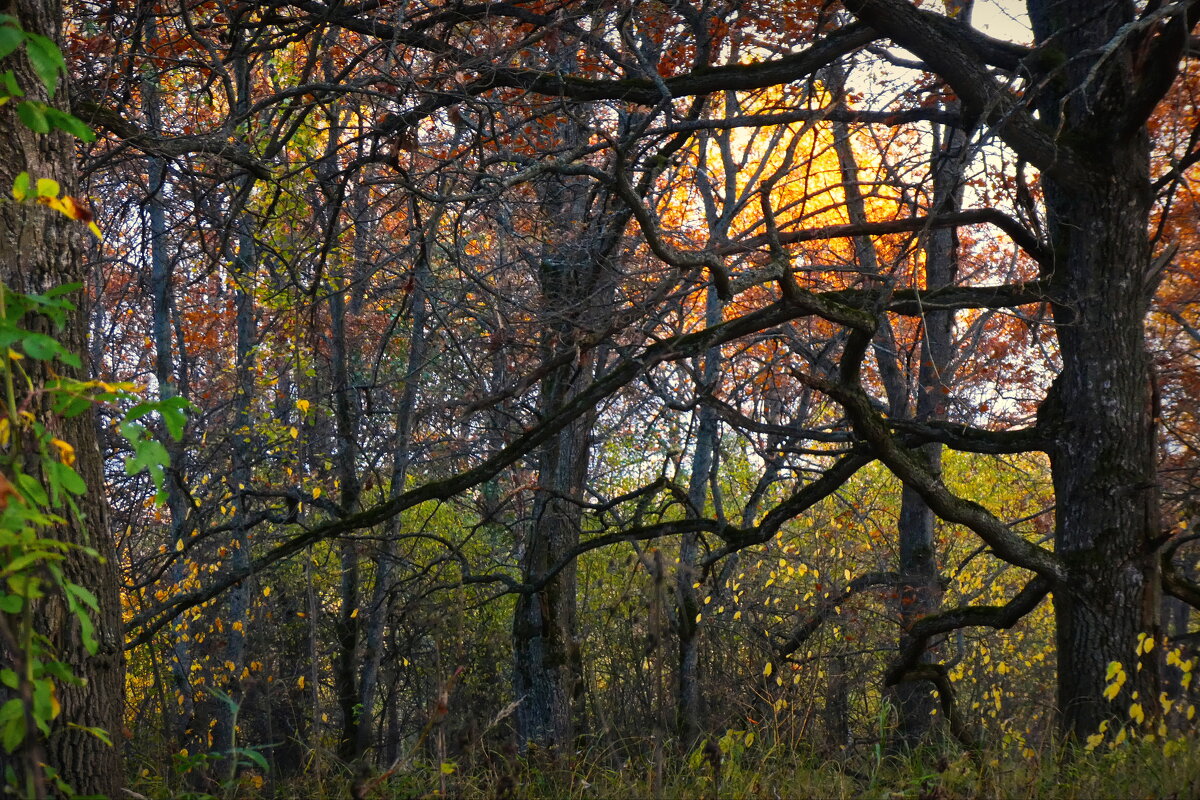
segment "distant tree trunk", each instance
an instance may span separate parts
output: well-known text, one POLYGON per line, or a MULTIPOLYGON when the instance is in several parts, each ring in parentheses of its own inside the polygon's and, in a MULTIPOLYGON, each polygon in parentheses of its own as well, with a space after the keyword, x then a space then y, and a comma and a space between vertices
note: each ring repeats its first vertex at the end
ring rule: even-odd
MULTIPOLYGON (((907 629, 920 618, 935 612, 942 603, 934 536, 936 517, 917 491, 903 485, 898 523, 900 649, 908 644, 907 629)), ((916 419, 924 421, 945 417, 944 397, 948 386, 947 370, 951 362, 953 313, 939 310, 924 315, 915 414, 916 419)), ((935 141, 932 157, 933 189, 932 213, 953 212, 960 206, 966 136, 958 129, 945 127, 942 139, 935 141)), ((935 706, 930 683, 905 681, 893 689, 893 698, 899 714, 899 745, 910 748, 918 744, 928 731, 935 706)), ((875 351, 891 415, 900 419, 909 415, 911 390, 896 364, 896 345, 890 324, 885 319, 875 340, 875 351)), ((868 219, 847 123, 833 121, 834 145, 840 163, 848 217, 853 224, 865 224, 868 219)), ((956 238, 952 229, 941 228, 928 231, 925 249, 925 289, 952 285, 956 272, 956 238)), ((854 237, 858 268, 867 275, 879 275, 878 255, 869 236, 854 237)), ((846 77, 836 64, 824 71, 829 88, 841 101, 846 77)), ((921 448, 932 473, 941 474, 942 445, 933 443, 921 448)))
MULTIPOLYGON (((84 522, 72 520, 55 530, 57 539, 99 551, 102 560, 75 549, 69 552, 63 566, 66 578, 93 591, 101 607, 94 618, 101 647, 95 656, 88 656, 74 624, 48 625, 43 629, 59 656, 85 682, 82 686, 58 685, 61 714, 46 745, 47 762, 79 793, 115 796, 123 784, 121 752, 124 670, 117 561, 108 525, 102 461, 91 413, 62 422, 59 437, 73 444, 77 457, 76 468, 90 490, 78 501, 84 522), (109 746, 78 726, 96 726, 109 732, 117 746, 109 746)), ((0 203, 0 280, 16 292, 39 293, 65 284, 86 280, 79 241, 83 227, 38 203, 0 203)), ((26 170, 33 178, 54 178, 66 194, 75 193, 74 141, 62 133, 36 134, 18 121, 14 102, 0 109, 0 185, 10 186, 18 173, 26 170)), ((27 30, 61 42, 62 4, 48 0, 16 0, 5 9, 27 30)), ((73 298, 81 308, 70 316, 66 330, 57 336, 68 349, 87 360, 87 299, 84 295, 73 298)), ((48 100, 23 54, 7 60, 29 98, 48 100)), ((39 362, 25 364, 35 382, 45 380, 39 362)), ((69 88, 61 84, 53 103, 61 108, 69 88)), ((8 759, 0 755, 0 770, 8 759)), ((52 616, 66 621, 66 613, 52 616)))
MULTIPOLYGON (((576 566, 572 563, 549 579, 539 591, 518 596, 513 623, 515 655, 515 693, 521 701, 517 711, 519 737, 523 745, 572 747, 574 742, 573 707, 580 677, 576 636, 576 566)), ((590 435, 594 414, 586 414, 547 442, 538 452, 538 487, 522 560, 522 581, 537 582, 578 543, 582 515, 580 504, 589 462, 590 435)), ((548 257, 541 269, 549 308, 562 309, 564 300, 572 307, 576 301, 562 296, 567 291, 577 299, 587 265, 548 257)), ((542 381, 542 413, 549 416, 568 402, 585 380, 593 357, 588 355, 582 369, 573 364, 555 370, 542 381)))
MULTIPOLYGON (((701 612, 694 586, 697 580, 698 534, 688 533, 681 538, 679 568, 676 576, 678 644, 677 708, 678 732, 685 749, 692 749, 700 734, 700 672, 699 649, 701 624, 696 618, 701 612)), ((697 429, 688 486, 688 500, 697 515, 704 516, 709 484, 719 439, 719 423, 715 409, 708 403, 697 409, 697 429)), ((718 347, 706 352, 701 375, 703 384, 697 391, 709 391, 719 375, 721 355, 718 347)), ((710 287, 707 292, 705 325, 714 326, 721 321, 722 309, 715 288, 710 287)))
MULTIPOLYGON (((907 485, 902 488, 899 533, 900 618, 902 631, 899 645, 902 650, 908 646, 907 630, 918 620, 936 612, 941 606, 943 592, 940 585, 935 536, 936 517, 919 493, 907 485)), ((949 311, 929 311, 923 317, 920 365, 915 418, 919 421, 943 420, 946 416, 945 400, 950 391, 953 350, 952 333, 955 313, 949 311)), ((961 209, 963 174, 967 157, 967 135, 958 128, 947 126, 935 131, 934 149, 931 155, 933 184, 932 214, 954 213, 961 209)), ((911 748, 920 743, 930 728, 936 705, 929 682, 907 681, 896 686, 901 744, 911 748)), ((925 289, 932 290, 953 285, 957 277, 957 236, 953 228, 936 228, 927 233, 925 248, 925 289)), ((942 445, 931 443, 921 448, 931 473, 940 476, 942 469, 942 445)), ((928 652, 922 660, 931 660, 928 652)))
MULTIPOLYGON (((411 306, 411 322, 403 390, 396 413, 396 427, 393 443, 393 463, 389 499, 397 496, 404 491, 412 456, 412 431, 418 391, 427 354, 426 335, 429 313, 427 302, 431 237, 439 216, 422 231, 419 251, 412 275, 411 306)), ((359 684, 359 702, 362 710, 357 732, 355 757, 360 758, 366 753, 377 733, 374 721, 380 666, 384 651, 384 638, 392 607, 392 577, 396 538, 400 532, 400 516, 395 516, 387 522, 381 551, 376 560, 374 585, 368 611, 359 684)))
MULTIPOLYGON (((164 400, 179 394, 172 340, 172 262, 169 254, 164 196, 166 192, 167 167, 164 158, 150 155, 147 159, 148 177, 147 209, 151 273, 150 284, 153 305, 152 332, 155 348, 155 375, 159 397, 164 400)), ((173 746, 195 748, 186 735, 192 724, 195 697, 191 681, 191 653, 187 644, 187 623, 185 619, 173 622, 168 634, 171 641, 170 666, 174 690, 181 701, 163 709, 173 746)), ((188 505, 182 480, 184 472, 184 447, 182 439, 177 440, 164 429, 159 438, 170 459, 165 482, 166 504, 170 517, 170 536, 167 546, 174 553, 186 535, 188 505)), ((161 133, 158 74, 150 74, 142 79, 143 105, 150 132, 161 133)), ((179 587, 185 582, 185 564, 178 558, 170 566, 172 582, 179 587)), ((153 20, 148 24, 152 33, 156 29, 153 20)))
MULTIPOLYGON (((354 537, 345 537, 340 544, 340 607, 333 627, 337 646, 333 667, 334 684, 341 715, 338 755, 344 762, 355 760, 361 712, 358 690, 360 565, 359 545, 354 537)), ((333 274, 329 291, 331 359, 335 429, 337 448, 335 464, 340 491, 339 499, 340 513, 349 515, 358 509, 360 490, 358 475, 358 400, 352 394, 355 390, 350 381, 346 333, 345 290, 340 274, 333 274)))

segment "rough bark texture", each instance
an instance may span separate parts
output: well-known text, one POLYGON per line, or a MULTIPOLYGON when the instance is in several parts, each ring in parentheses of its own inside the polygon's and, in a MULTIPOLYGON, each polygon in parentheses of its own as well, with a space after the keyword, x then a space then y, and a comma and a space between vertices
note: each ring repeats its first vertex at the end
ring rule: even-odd
POLYGON ((1038 41, 1052 41, 1050 55, 1064 59, 1038 106, 1047 122, 1060 125, 1059 142, 1072 151, 1080 167, 1068 182, 1049 174, 1044 179, 1053 265, 1054 314, 1063 365, 1049 400, 1058 430, 1051 458, 1057 503, 1056 550, 1065 563, 1069 578, 1054 589, 1058 652, 1058 700, 1064 731, 1081 738, 1095 732, 1102 721, 1129 708, 1129 698, 1111 703, 1102 697, 1109 662, 1123 662, 1131 678, 1125 692, 1139 691, 1149 714, 1157 693, 1157 660, 1147 658, 1140 673, 1132 668, 1138 633, 1159 637, 1159 578, 1155 543, 1159 531, 1151 370, 1143 323, 1149 305, 1142 279, 1152 257, 1147 229, 1150 208, 1149 141, 1143 124, 1123 133, 1115 122, 1127 116, 1133 53, 1125 46, 1111 52, 1109 68, 1092 73, 1095 57, 1133 17, 1132 3, 1031 0, 1029 7, 1038 41))
MULTIPOLYGON (((517 711, 518 735, 523 745, 571 747, 574 738, 573 701, 579 689, 579 652, 576 637, 576 567, 573 563, 548 580, 538 592, 519 595, 513 623, 515 658, 515 695, 521 701, 517 711)), ((538 452, 538 488, 522 561, 522 580, 528 583, 537 582, 579 542, 582 492, 589 462, 590 434, 595 414, 586 414, 547 442, 538 452)), ((586 261, 549 258, 541 265, 543 291, 549 310, 578 309, 578 302, 587 297, 586 261)), ((589 354, 578 368, 573 364, 555 370, 541 382, 543 413, 550 414, 571 401, 591 370, 594 358, 589 354)), ((559 324, 560 333, 570 335, 568 328, 559 324)))
MULTIPOLYGON (((49 763, 78 793, 115 795, 123 784, 120 749, 124 666, 116 558, 108 526, 101 458, 92 414, 85 414, 57 425, 56 434, 76 447, 76 469, 91 489, 79 503, 85 522, 68 524, 55 531, 60 540, 96 549, 104 560, 74 550, 63 565, 66 578, 91 590, 100 602, 100 613, 94 616, 101 648, 95 657, 87 655, 77 629, 62 608, 42 616, 45 631, 59 654, 86 683, 80 687, 59 686, 62 712, 46 745, 49 763), (96 726, 111 732, 116 748, 71 725, 96 726)), ((36 293, 85 278, 79 241, 84 228, 42 205, 0 203, 0 280, 17 292, 36 293)), ((60 182, 63 193, 72 194, 75 184, 73 140, 62 134, 37 135, 18 121, 14 102, 0 108, 0 186, 10 187, 16 174, 25 169, 35 178, 52 178, 60 182)), ((61 32, 61 4, 47 0, 21 0, 3 9, 17 16, 23 28, 59 40, 61 32)), ((65 346, 86 359, 87 308, 85 298, 77 294, 73 299, 81 306, 58 336, 65 346)), ((24 56, 13 56, 4 67, 14 69, 28 97, 46 99, 24 56)), ((61 83, 54 104, 62 103, 66 92, 61 83)))

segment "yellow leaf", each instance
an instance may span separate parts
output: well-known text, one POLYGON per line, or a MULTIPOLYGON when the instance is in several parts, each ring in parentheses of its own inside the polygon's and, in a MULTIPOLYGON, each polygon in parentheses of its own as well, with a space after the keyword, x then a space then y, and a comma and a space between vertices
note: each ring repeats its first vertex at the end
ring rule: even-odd
POLYGON ((773 666, 772 662, 767 662, 764 668, 763 673, 764 676, 768 677, 772 674, 773 666))
POLYGON ((289 430, 290 435, 294 439, 298 438, 299 434, 298 427, 292 426, 289 430))
POLYGON ((1115 699, 1120 690, 1120 684, 1116 683, 1111 683, 1104 689, 1103 695, 1107 700, 1111 701, 1115 699))
POLYGON ((264 597, 269 597, 272 591, 271 587, 268 586, 263 588, 262 593, 264 597))
POLYGON ((56 198, 61 190, 60 184, 55 180, 48 178, 39 178, 36 182, 36 193, 39 198, 56 198))
POLYGON ((296 408, 302 412, 300 413, 307 414, 311 406, 310 401, 304 399, 300 399, 296 401, 296 408))
POLYGON ((69 466, 73 465, 76 459, 75 450, 72 445, 58 438, 51 438, 51 444, 58 450, 60 460, 65 464, 69 466))
POLYGON ((182 552, 184 548, 184 544, 182 538, 176 541, 174 549, 178 552, 182 552))
POLYGON ((1136 722, 1140 724, 1144 722, 1145 716, 1140 703, 1133 703, 1129 709, 1129 716, 1136 722))
POLYGON ((350 613, 350 618, 353 619, 357 618, 360 609, 356 608, 350 613))
POLYGON ((456 768, 454 764, 450 762, 442 762, 440 766, 440 770, 441 774, 446 775, 450 775, 454 773, 456 768))
POLYGON ((322 489, 319 487, 314 487, 312 491, 312 495, 314 499, 319 498, 322 493, 322 489))
POLYGON ((296 684, 297 688, 303 690, 305 686, 305 678, 302 674, 297 680, 296 684))

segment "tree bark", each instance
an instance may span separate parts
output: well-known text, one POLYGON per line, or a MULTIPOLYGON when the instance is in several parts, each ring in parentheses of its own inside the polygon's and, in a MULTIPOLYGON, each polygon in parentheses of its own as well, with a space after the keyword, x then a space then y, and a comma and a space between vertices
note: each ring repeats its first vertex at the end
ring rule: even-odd
POLYGON ((1066 63, 1037 104, 1047 123, 1060 126, 1059 141, 1075 155, 1081 166, 1068 182, 1056 173, 1042 176, 1054 263, 1051 278, 1056 330, 1063 364, 1047 404, 1057 430, 1051 461, 1057 506, 1055 549, 1066 565, 1068 579, 1054 588, 1058 654, 1058 702, 1063 730, 1079 739, 1096 732, 1102 720, 1125 716, 1136 691, 1148 716, 1157 704, 1159 671, 1156 657, 1142 657, 1142 669, 1135 668, 1139 632, 1160 639, 1159 516, 1151 365, 1145 342, 1144 320, 1150 302, 1142 282, 1152 254, 1147 229, 1152 198, 1149 174, 1150 143, 1144 123, 1124 133, 1112 122, 1127 117, 1132 53, 1120 46, 1111 57, 1129 71, 1108 69, 1091 74, 1096 56, 1133 17, 1132 2, 1109 2, 1102 10, 1086 0, 1029 0, 1036 40, 1060 51, 1066 63), (1114 661, 1123 663, 1130 678, 1116 703, 1104 699, 1107 665, 1114 661))
MULTIPOLYGON (((56 652, 85 683, 80 686, 58 685, 61 713, 45 746, 48 762, 78 793, 116 795, 123 783, 121 751, 124 669, 117 561, 108 525, 102 461, 92 414, 85 414, 61 422, 59 437, 75 446, 76 468, 90 490, 79 501, 83 521, 71 520, 54 532, 60 540, 100 552, 100 560, 80 550, 71 550, 62 566, 67 579, 94 592, 101 611, 93 615, 100 645, 97 655, 89 656, 67 614, 47 614, 39 621, 56 652), (76 726, 99 726, 112 736, 114 747, 76 726)), ((86 277, 79 240, 84 227, 38 203, 0 203, 0 280, 17 292, 40 293, 67 283, 83 282, 86 277)), ((0 185, 10 187, 16 175, 24 169, 34 178, 53 178, 59 182, 65 195, 75 193, 74 141, 60 132, 38 135, 19 122, 14 101, 0 110, 0 185)), ((8 7, 26 31, 61 41, 62 4, 48 0, 19 0, 8 7)), ((85 360, 82 378, 89 373, 86 336, 88 315, 86 296, 73 298, 81 308, 71 314, 65 331, 55 334, 67 349, 85 360)), ((23 55, 14 55, 7 64, 30 99, 47 101, 40 84, 23 55)), ((38 362, 25 364, 36 382, 47 378, 38 362)), ((68 88, 61 83, 52 105, 63 106, 68 88)), ((30 326, 45 325, 37 320, 26 320, 30 326)))

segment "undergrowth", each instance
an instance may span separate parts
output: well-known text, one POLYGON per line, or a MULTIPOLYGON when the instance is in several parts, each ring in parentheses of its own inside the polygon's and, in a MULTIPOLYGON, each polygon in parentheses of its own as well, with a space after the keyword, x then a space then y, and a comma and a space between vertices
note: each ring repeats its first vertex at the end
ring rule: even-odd
POLYGON ((1092 800, 1096 798, 1200 798, 1200 741, 1195 737, 1131 742, 1090 752, 1047 747, 1041 754, 1022 747, 1020 753, 998 748, 972 754, 946 744, 903 755, 886 755, 877 746, 832 757, 788 748, 747 746, 743 732, 731 732, 686 756, 647 748, 651 755, 620 757, 615 749, 585 753, 570 761, 535 755, 521 758, 497 753, 476 753, 469 763, 413 760, 386 771, 362 772, 355 776, 314 760, 305 774, 284 780, 249 771, 213 793, 169 791, 166 782, 144 773, 131 788, 146 798, 177 798, 181 800, 287 798, 390 800, 449 797, 464 800, 587 800, 591 798, 653 798, 657 800, 784 800, 788 798, 956 800, 1029 799, 1092 800))

